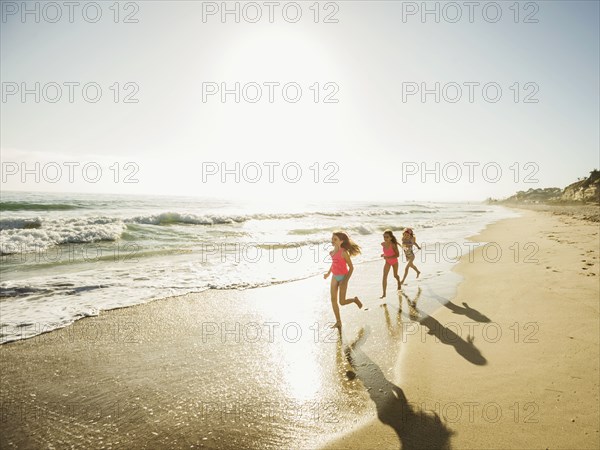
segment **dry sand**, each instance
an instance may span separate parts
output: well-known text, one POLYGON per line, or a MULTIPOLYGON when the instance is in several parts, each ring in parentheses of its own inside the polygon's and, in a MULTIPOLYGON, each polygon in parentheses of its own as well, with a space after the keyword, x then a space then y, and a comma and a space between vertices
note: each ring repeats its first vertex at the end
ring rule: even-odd
POLYGON ((0 448, 91 448, 316 448, 324 445, 333 448, 598 448, 599 440, 599 272, 599 225, 545 213, 525 211, 523 217, 502 221, 487 228, 477 239, 495 243, 464 257, 455 270, 466 278, 450 301, 430 278, 416 283, 412 276, 399 299, 389 293, 384 307, 379 299, 381 262, 358 265, 348 294, 360 296, 368 309, 361 311, 353 305, 341 308, 344 325, 342 340, 325 328, 332 317, 327 283, 320 277, 249 291, 210 291, 107 312, 44 335, 0 346, 2 430, 0 448), (441 305, 430 317, 418 308, 429 301, 441 305), (503 251, 500 261, 491 262, 498 246, 503 251))

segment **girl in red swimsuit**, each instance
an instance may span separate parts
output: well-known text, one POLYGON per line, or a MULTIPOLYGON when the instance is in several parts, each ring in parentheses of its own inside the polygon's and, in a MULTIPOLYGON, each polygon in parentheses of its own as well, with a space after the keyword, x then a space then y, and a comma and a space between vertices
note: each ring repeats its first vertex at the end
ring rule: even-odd
POLYGON ((398 256, 399 258, 398 242, 392 231, 389 229, 384 231, 383 237, 385 241, 381 244, 383 248, 383 254, 380 255, 385 261, 383 272, 383 278, 382 282, 383 292, 381 299, 386 298, 387 279, 391 267, 393 267, 393 275, 398 284, 398 290, 401 290, 401 285, 400 278, 398 274, 398 256))
POLYGON ((355 243, 344 232, 334 232, 332 236, 332 244, 334 248, 330 253, 332 260, 332 264, 329 271, 324 276, 325 280, 333 273, 330 290, 332 306, 336 320, 336 322, 333 327, 340 329, 342 325, 338 303, 338 290, 339 292, 339 304, 344 305, 355 303, 360 309, 363 306, 357 296, 351 299, 346 299, 346 293, 349 280, 353 272, 353 265, 350 257, 357 255, 361 252, 360 247, 355 243))

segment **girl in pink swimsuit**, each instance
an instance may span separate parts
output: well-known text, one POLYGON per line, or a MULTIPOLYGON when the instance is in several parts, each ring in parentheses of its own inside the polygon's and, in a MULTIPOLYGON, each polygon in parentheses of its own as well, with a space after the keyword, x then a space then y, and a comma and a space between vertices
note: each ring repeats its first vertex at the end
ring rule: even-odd
POLYGON ((330 253, 332 260, 332 264, 329 271, 323 276, 326 280, 330 274, 333 274, 330 291, 331 295, 331 301, 336 321, 333 327, 340 329, 342 325, 338 303, 338 290, 339 292, 339 304, 344 305, 355 303, 360 309, 363 306, 357 296, 351 299, 346 299, 346 293, 349 280, 353 272, 353 265, 350 257, 357 255, 361 252, 360 247, 355 243, 344 232, 334 232, 332 236, 332 244, 334 248, 330 253))
POLYGON ((398 274, 398 260, 399 254, 397 238, 394 235, 392 230, 389 229, 384 231, 383 237, 385 241, 381 244, 383 248, 383 254, 380 255, 385 261, 383 272, 383 278, 382 282, 383 292, 381 299, 386 297, 387 280, 390 269, 390 267, 393 267, 393 275, 398 284, 398 290, 401 290, 401 285, 400 278, 398 274))

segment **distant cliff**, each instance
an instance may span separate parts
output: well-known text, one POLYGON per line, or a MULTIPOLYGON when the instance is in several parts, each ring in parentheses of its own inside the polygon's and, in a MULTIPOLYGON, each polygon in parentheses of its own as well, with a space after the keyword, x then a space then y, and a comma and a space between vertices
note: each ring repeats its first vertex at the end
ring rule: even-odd
POLYGON ((520 191, 508 198, 503 200, 487 199, 491 203, 532 203, 537 204, 541 203, 556 204, 562 204, 575 203, 582 204, 591 203, 600 204, 600 171, 594 169, 588 177, 571 184, 564 189, 556 188, 546 188, 530 189, 526 191, 520 191))
POLYGON ((566 187, 563 192, 560 200, 562 201, 585 202, 600 203, 600 171, 595 170, 590 173, 590 176, 586 179, 578 181, 566 187))

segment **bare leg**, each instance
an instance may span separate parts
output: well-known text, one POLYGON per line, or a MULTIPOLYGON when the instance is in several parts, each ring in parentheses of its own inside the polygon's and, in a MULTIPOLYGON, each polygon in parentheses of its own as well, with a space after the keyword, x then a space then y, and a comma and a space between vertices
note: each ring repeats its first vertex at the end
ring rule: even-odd
POLYGON ((415 256, 413 256, 409 261, 409 266, 414 269, 417 273, 417 275, 416 277, 418 278, 420 274, 420 272, 416 266, 415 267, 414 262, 415 256))
POLYGON ((337 301, 337 297, 339 282, 332 276, 330 290, 332 307, 335 315, 336 323, 334 326, 340 328, 341 326, 341 321, 339 307, 337 301))
POLYGON ((401 282, 398 273, 398 263, 397 263, 392 266, 393 268, 393 275, 396 280, 398 284, 398 290, 402 289, 401 288, 401 282))
POLYGON ((387 279, 389 273, 390 267, 390 265, 386 262, 385 266, 384 264, 383 275, 382 285, 383 289, 383 294, 380 298, 382 299, 386 297, 387 279))
POLYGON ((404 271, 404 275, 400 283, 400 284, 404 284, 405 280, 407 277, 410 265, 410 259, 406 266, 404 271))
POLYGON ((339 303, 342 305, 347 305, 354 302, 354 300, 352 299, 347 299, 345 298, 347 290, 347 286, 348 284, 346 280, 344 280, 340 285, 339 299, 339 303))
POLYGON ((343 305, 347 305, 352 303, 356 303, 358 307, 362 309, 362 302, 357 298, 359 297, 355 297, 351 299, 347 299, 345 298, 348 284, 345 280, 340 286, 340 304, 343 305))

